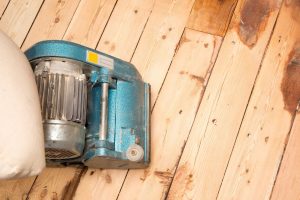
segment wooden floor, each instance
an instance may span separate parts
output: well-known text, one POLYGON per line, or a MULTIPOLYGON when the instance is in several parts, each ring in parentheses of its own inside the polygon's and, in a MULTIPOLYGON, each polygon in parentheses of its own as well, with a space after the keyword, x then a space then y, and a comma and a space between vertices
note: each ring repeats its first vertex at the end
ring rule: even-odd
POLYGON ((151 121, 152 147, 150 168, 143 170, 99 170, 83 168, 47 168, 37 177, 0 182, 0 199, 84 199, 124 200, 143 199, 155 200, 164 199, 174 200, 181 199, 282 199, 287 200, 300 199, 300 113, 299 109, 300 87, 300 0, 123 0, 0 0, 0 28, 5 32, 24 50, 39 41, 49 39, 63 39, 79 43, 131 62, 137 67, 144 79, 152 85, 151 121))

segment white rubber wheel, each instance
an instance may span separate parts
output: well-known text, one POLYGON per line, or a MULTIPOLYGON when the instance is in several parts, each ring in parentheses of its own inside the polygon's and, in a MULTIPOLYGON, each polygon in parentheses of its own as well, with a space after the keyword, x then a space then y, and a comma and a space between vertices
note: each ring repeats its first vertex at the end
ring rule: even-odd
POLYGON ((141 161, 144 157, 144 152, 143 148, 140 145, 134 144, 132 145, 127 149, 126 154, 127 158, 131 161, 133 162, 137 162, 141 161))

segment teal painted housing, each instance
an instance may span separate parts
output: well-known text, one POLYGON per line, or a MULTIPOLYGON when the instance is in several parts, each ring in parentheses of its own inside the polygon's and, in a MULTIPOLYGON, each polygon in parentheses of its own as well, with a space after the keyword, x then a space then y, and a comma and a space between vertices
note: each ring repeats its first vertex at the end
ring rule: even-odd
POLYGON ((150 163, 150 139, 149 124, 150 86, 143 81, 138 71, 132 64, 95 50, 71 42, 50 40, 52 41, 44 41, 36 44, 26 51, 25 54, 31 63, 39 59, 58 58, 78 61, 82 63, 84 67, 84 71, 89 78, 87 83, 93 86, 88 91, 88 101, 85 149, 82 157, 76 159, 70 160, 59 161, 67 164, 80 161, 86 165, 97 168, 144 168, 150 163), (108 130, 107 137, 104 141, 99 139, 100 118, 101 86, 104 82, 109 83, 108 103, 108 130), (137 162, 130 161, 125 154, 128 149, 132 144, 138 144, 144 149, 144 155, 142 160, 137 162), (94 54, 98 55, 97 58, 102 56, 112 62, 98 62, 87 57, 94 54))

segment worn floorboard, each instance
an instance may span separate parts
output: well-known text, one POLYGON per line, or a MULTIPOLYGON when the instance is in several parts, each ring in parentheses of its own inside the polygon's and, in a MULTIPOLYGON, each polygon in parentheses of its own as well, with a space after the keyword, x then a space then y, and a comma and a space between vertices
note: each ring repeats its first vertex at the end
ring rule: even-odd
POLYGON ((226 34, 226 31, 237 2, 237 0, 196 0, 193 7, 191 14, 187 23, 187 27, 196 30, 216 35, 223 36, 226 34))
POLYGON ((289 135, 298 103, 300 94, 300 70, 296 63, 299 55, 297 43, 300 38, 300 24, 294 20, 292 14, 295 7, 284 4, 281 11, 265 56, 247 108, 239 133, 223 182, 219 195, 219 199, 245 199, 249 198, 258 199, 269 199, 281 160, 286 141, 289 135))
POLYGON ((299 114, 296 110, 300 96, 299 46, 300 20, 299 16, 300 6, 299 0, 177 0, 0 0, 0 29, 10 36, 23 51, 38 41, 49 39, 62 39, 79 43, 131 62, 137 67, 144 79, 152 85, 151 97, 152 161, 150 167, 144 170, 130 170, 90 169, 80 167, 56 168, 47 168, 39 176, 16 180, 0 181, 0 199, 151 199, 299 199, 300 183, 299 166, 299 114))
POLYGON ((279 9, 280 1, 275 0, 269 1, 266 7, 261 6, 254 0, 248 1, 239 1, 232 20, 223 42, 215 65, 205 91, 196 119, 184 150, 169 194, 168 199, 215 199, 218 194, 219 188, 222 182, 235 140, 246 109, 256 76, 259 70, 261 61, 273 29, 279 9), (264 27, 263 31, 252 29, 258 22, 264 27), (266 13, 255 21, 247 19, 264 12, 266 13), (252 9, 251 15, 246 11, 252 9), (239 23, 242 18, 245 23, 239 23), (251 8, 257 6, 257 10, 251 8))

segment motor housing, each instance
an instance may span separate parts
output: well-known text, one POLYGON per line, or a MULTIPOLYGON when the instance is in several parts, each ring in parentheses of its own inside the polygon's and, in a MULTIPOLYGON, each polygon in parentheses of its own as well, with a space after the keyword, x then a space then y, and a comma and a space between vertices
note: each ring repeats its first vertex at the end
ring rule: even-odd
POLYGON ((67 164, 82 163, 87 166, 95 168, 143 168, 148 166, 150 159, 149 107, 150 103, 150 85, 144 82, 135 67, 129 63, 103 53, 71 42, 50 40, 38 43, 30 48, 25 53, 31 64, 35 75, 41 104, 44 131, 46 157, 49 164, 67 164))

